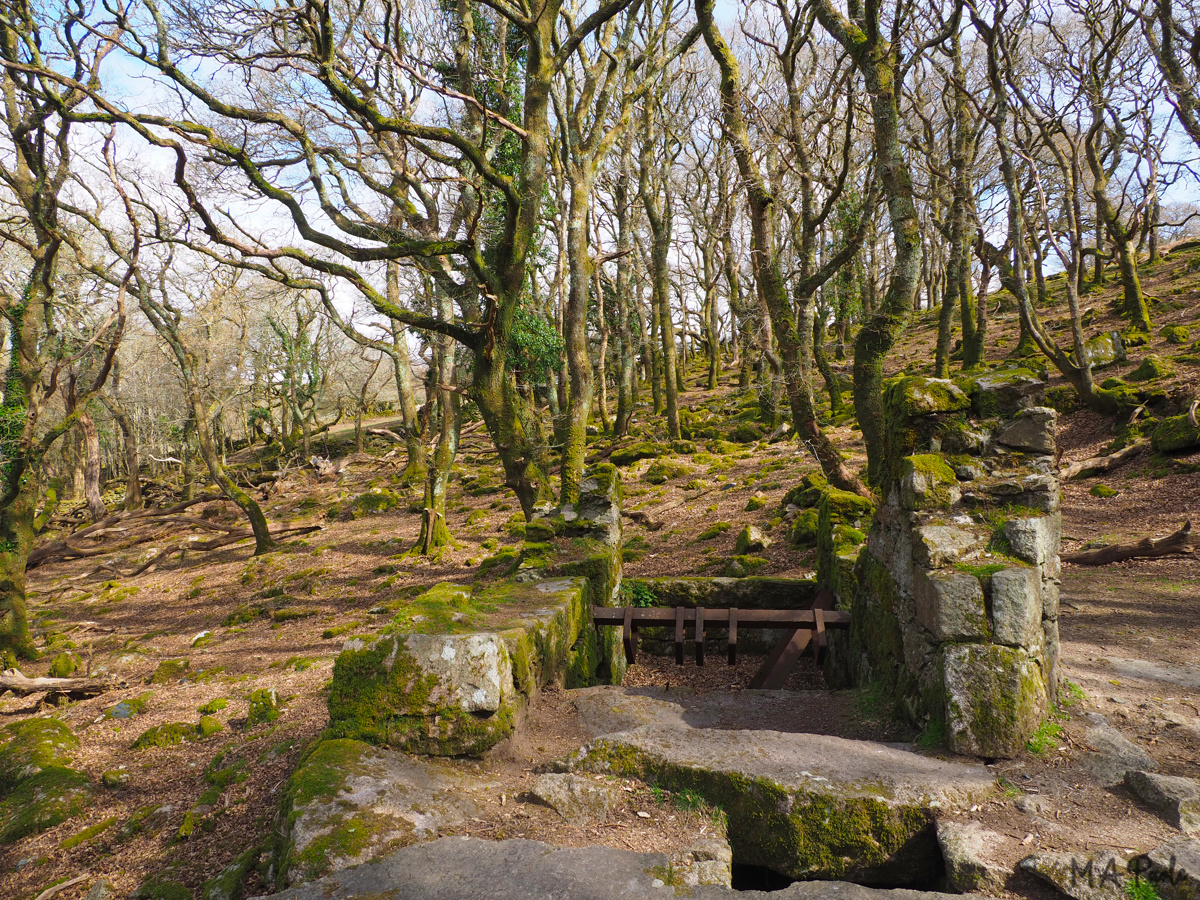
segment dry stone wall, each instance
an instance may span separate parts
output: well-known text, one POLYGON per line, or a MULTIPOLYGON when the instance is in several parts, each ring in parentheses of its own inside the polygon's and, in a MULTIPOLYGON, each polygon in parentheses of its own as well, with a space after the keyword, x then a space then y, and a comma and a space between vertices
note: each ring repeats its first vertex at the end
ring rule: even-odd
POLYGON ((852 610, 850 634, 835 643, 828 668, 832 681, 844 683, 882 682, 913 722, 944 738, 952 751, 983 757, 1009 757, 1019 752, 1046 714, 1057 690, 1060 514, 1060 493, 1054 464, 1056 412, 1043 406, 1045 384, 1030 371, 995 371, 966 382, 907 376, 891 382, 886 393, 887 454, 883 501, 872 519, 865 544, 841 543, 826 533, 824 503, 821 540, 830 548, 819 575, 836 590, 840 606, 852 610))

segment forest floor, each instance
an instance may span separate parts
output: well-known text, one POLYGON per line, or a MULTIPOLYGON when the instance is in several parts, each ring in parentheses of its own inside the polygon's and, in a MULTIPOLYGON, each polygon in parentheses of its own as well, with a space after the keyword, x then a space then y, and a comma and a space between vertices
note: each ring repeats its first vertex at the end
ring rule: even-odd
MULTIPOLYGON (((0 897, 28 900, 56 882, 86 873, 89 879, 56 895, 63 900, 81 900, 94 880, 106 877, 119 897, 129 896, 148 875, 165 873, 195 890, 243 851, 270 836, 283 787, 303 748, 328 722, 325 694, 334 660, 347 637, 374 632, 420 590, 440 581, 475 582, 483 559, 522 538, 521 516, 482 430, 463 437, 447 513, 456 542, 435 562, 407 555, 420 529, 420 492, 397 485, 403 455, 373 438, 368 460, 354 465, 335 483, 298 469, 260 493, 271 522, 321 524, 321 529, 256 559, 249 543, 175 559, 137 577, 118 577, 144 560, 147 547, 39 567, 30 573, 31 616, 43 658, 23 668, 26 675, 44 675, 58 652, 78 653, 87 672, 118 677, 127 687, 51 710, 34 697, 0 696, 0 726, 34 716, 58 716, 81 740, 75 763, 97 786, 84 815, 0 848, 0 897), (131 745, 148 728, 173 722, 194 724, 212 701, 223 730, 209 737, 137 751, 131 745), (283 714, 275 722, 248 725, 248 695, 262 687, 276 690, 283 714), (214 759, 243 758, 246 775, 205 798, 214 759), (353 501, 374 491, 376 512, 353 501), (179 834, 186 820, 197 825, 188 837, 179 834), (120 787, 102 787, 105 772, 120 787)), ((1089 776, 1088 731, 1101 717, 1150 754, 1164 773, 1200 777, 1200 558, 1135 560, 1101 569, 1065 567, 1062 588, 1062 669, 1069 686, 1060 715, 1021 758, 995 763, 1007 794, 967 815, 1004 836, 996 855, 1009 864, 1036 850, 1113 847, 1144 852, 1162 841, 1170 830, 1121 787, 1105 787, 1089 776)), ((680 469, 662 485, 644 481, 651 459, 623 468, 626 504, 667 524, 657 532, 626 522, 627 577, 722 573, 742 524, 759 524, 772 539, 761 575, 807 577, 813 573, 813 552, 792 548, 778 520, 782 495, 816 465, 793 440, 699 446, 696 453, 668 458, 680 469), (720 521, 731 527, 704 541, 700 535, 720 521), (756 493, 767 502, 747 512, 756 493)), ((628 784, 629 804, 602 826, 565 826, 555 812, 521 800, 537 764, 566 754, 587 740, 566 691, 550 689, 537 697, 519 734, 474 766, 496 784, 493 799, 460 833, 645 849, 670 848, 713 826, 706 817, 640 785, 628 784)), ((1167 534, 1200 509, 1200 453, 1172 459, 1145 454, 1098 478, 1064 483, 1063 551, 1094 540, 1167 534), (1100 498, 1091 491, 1100 482, 1117 493, 1100 498)), ((870 691, 826 692, 812 730, 858 738, 913 739, 870 691)), ((758 661, 682 668, 645 656, 630 672, 627 684, 671 684, 703 691, 741 691, 758 661)), ((1156 325, 1187 325, 1200 338, 1200 278, 1170 260, 1148 274, 1156 325)), ((1062 464, 1092 456, 1114 439, 1112 423, 1081 409, 1060 417, 1062 464)), ((724 372, 717 392, 702 390, 698 359, 683 403, 731 417, 746 407, 735 371, 724 372)), ((891 360, 893 371, 928 371, 937 313, 922 315, 891 360)), ((1197 396, 1200 366, 1181 362, 1156 385, 1177 396, 1197 396)), ((1173 357, 1184 351, 1157 335, 1104 375, 1129 373, 1147 352, 1173 357)), ((997 362, 1015 345, 1013 313, 993 316, 992 353, 997 362)), ((810 700, 822 685, 820 673, 804 660, 788 684, 810 700)), ((236 524, 231 505, 215 500, 189 512, 216 523, 236 524)), ((831 430, 842 449, 862 464, 862 443, 846 425, 831 430)), ((1119 325, 1106 308, 1111 290, 1097 297, 1092 333, 1119 325)), ((1008 885, 1013 896, 1041 897, 1045 890, 1019 877, 1008 885)), ((660 419, 640 411, 641 438, 662 437, 660 419)), ((260 879, 248 884, 247 896, 271 891, 260 879)))

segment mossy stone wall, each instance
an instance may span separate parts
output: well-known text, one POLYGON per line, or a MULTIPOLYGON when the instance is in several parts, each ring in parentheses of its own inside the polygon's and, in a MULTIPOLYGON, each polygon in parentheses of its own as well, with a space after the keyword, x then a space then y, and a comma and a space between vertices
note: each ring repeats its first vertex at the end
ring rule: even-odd
MULTIPOLYGON (((1054 462, 1056 412, 1040 406, 1045 389, 1028 370, 1002 370, 956 382, 911 376, 893 380, 886 391, 887 454, 881 504, 871 521, 865 549, 855 553, 852 576, 845 576, 827 548, 819 559, 819 579, 838 588, 840 605, 851 610, 853 622, 846 637, 832 640, 827 675, 837 684, 881 683, 915 725, 946 736, 951 751, 986 757, 1015 756, 1045 716, 1057 690, 1060 494, 1054 462)), ((838 527, 822 506, 818 546, 836 546, 838 527)))

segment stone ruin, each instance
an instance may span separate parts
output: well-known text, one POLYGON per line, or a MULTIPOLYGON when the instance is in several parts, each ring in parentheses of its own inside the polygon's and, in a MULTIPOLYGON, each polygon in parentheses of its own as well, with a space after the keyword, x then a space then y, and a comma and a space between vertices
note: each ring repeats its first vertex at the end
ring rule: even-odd
POLYGON ((962 383, 924 377, 902 377, 890 383, 885 394, 886 452, 881 506, 874 513, 865 542, 859 542, 870 510, 860 498, 826 489, 820 503, 818 579, 831 587, 853 620, 848 634, 832 636, 827 674, 832 685, 880 683, 917 726, 958 753, 993 759, 1017 755, 1044 718, 1058 691, 1060 494, 1055 465, 1056 412, 1043 405, 1045 384, 1026 369, 990 372, 962 383))

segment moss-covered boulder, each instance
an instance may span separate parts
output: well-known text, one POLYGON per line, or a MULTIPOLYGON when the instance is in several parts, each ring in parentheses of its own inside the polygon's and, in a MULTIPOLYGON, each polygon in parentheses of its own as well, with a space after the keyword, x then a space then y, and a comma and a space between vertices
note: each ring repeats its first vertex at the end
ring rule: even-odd
POLYGON ((909 510, 948 509, 962 497, 956 473, 940 453, 913 454, 904 458, 901 463, 899 487, 901 507, 909 510))
POLYGON ((984 418, 989 418, 1014 414, 1020 409, 1032 406, 1041 406, 1045 401, 1046 382, 1030 369, 1017 367, 995 370, 975 377, 966 382, 975 414, 984 418))
POLYGON ((68 767, 72 756, 79 746, 78 739, 65 724, 55 718, 32 718, 6 725, 0 732, 0 846, 52 827, 81 814, 87 806, 92 793, 87 776, 68 767))
MULTIPOLYGON (((335 663, 328 701, 332 727, 339 735, 412 751, 447 756, 478 756, 512 732, 516 715, 530 694, 552 680, 563 680, 588 611, 587 581, 577 578, 548 580, 525 584, 503 583, 486 588, 477 599, 480 630, 464 634, 426 634, 389 631, 372 639, 349 640, 335 663)), ((397 628, 411 625, 406 618, 397 628)))
POLYGON ((853 591, 853 569, 859 552, 866 540, 866 533, 875 510, 873 500, 847 491, 832 488, 823 493, 818 509, 817 580, 829 586, 835 595, 849 597, 853 591))
POLYGON ((376 487, 367 491, 347 503, 342 505, 338 511, 338 518, 348 521, 403 508, 405 504, 404 498, 399 494, 388 489, 376 487))
POLYGON ((1136 369, 1125 377, 1131 382, 1144 382, 1156 380, 1174 375, 1175 371, 1174 365, 1168 360, 1154 354, 1147 354, 1136 369))
POLYGON ((736 578, 743 578, 754 574, 769 565, 769 560, 759 556, 750 554, 739 554, 731 557, 727 560, 724 569, 724 573, 727 577, 736 578))
POLYGON ((1022 752, 1027 741, 1047 714, 1048 700, 1044 678, 1036 661, 1025 650, 994 644, 974 643, 944 646, 945 718, 950 750, 961 754, 995 758, 1011 758, 1022 752))
POLYGON ((746 421, 737 425, 728 432, 728 441, 739 444, 748 444, 757 442, 765 436, 766 430, 759 423, 746 421))
POLYGON ((49 670, 50 677, 61 678, 67 678, 76 674, 79 670, 82 662, 76 654, 71 652, 65 652, 57 655, 52 661, 49 670))
POLYGON ((799 484, 787 492, 781 500, 781 506, 786 510, 790 505, 802 509, 815 508, 819 503, 824 492, 829 489, 829 483, 822 473, 810 473, 802 478, 799 484))
POLYGON ((1173 325, 1166 325, 1159 331, 1160 335, 1168 344, 1181 345, 1188 342, 1191 334, 1189 328, 1185 326, 1173 325))
POLYGON ((924 881, 942 863, 934 829, 934 816, 983 801, 994 793, 994 780, 983 766, 945 762, 879 744, 811 734, 797 735, 765 731, 732 731, 661 725, 648 725, 595 740, 570 759, 569 768, 640 779, 675 792, 692 791, 725 812, 735 857, 747 864, 766 866, 795 879, 822 879, 913 884, 924 881))
POLYGON ((1176 453, 1190 451, 1200 447, 1200 427, 1194 426, 1186 415, 1164 418, 1155 428, 1152 434, 1152 445, 1155 450, 1162 453, 1176 453))
POLYGON ((322 877, 332 871, 354 865, 403 846, 437 838, 440 829, 461 824, 479 813, 478 799, 493 785, 473 779, 461 769, 441 762, 421 760, 351 739, 321 740, 307 752, 289 780, 281 808, 280 835, 273 854, 277 889, 322 877))
POLYGON ((200 736, 196 726, 186 722, 173 722, 151 727, 141 734, 134 742, 131 749, 136 750, 145 750, 151 748, 160 748, 195 740, 200 736))
POLYGON ((642 481, 656 485, 662 484, 669 480, 682 477, 691 474, 692 469, 685 464, 668 460, 660 460, 653 461, 642 477, 642 481))
POLYGON ((1120 332, 1114 330, 1096 336, 1086 341, 1085 346, 1093 369, 1101 369, 1126 360, 1126 343, 1120 332))
POLYGON ((278 719, 280 714, 278 697, 275 689, 257 689, 248 695, 248 725, 252 727, 256 725, 269 723, 278 719))
POLYGON ((772 543, 771 539, 764 534, 761 528, 751 524, 743 527, 735 540, 735 553, 739 554, 758 553, 767 549, 772 543))
POLYGON ((643 459, 656 458, 662 455, 665 451, 663 447, 657 444, 643 441, 613 451, 609 457, 612 464, 619 467, 628 466, 643 459))
POLYGON ((809 508, 800 511, 793 520, 788 532, 789 542, 797 548, 807 548, 816 546, 818 538, 819 518, 819 511, 815 508, 809 508))
POLYGON ((147 682, 153 684, 171 684, 181 681, 189 674, 190 662, 186 659, 169 659, 161 661, 147 682))

